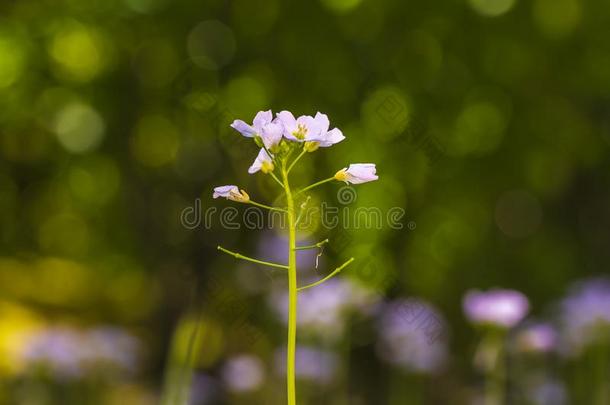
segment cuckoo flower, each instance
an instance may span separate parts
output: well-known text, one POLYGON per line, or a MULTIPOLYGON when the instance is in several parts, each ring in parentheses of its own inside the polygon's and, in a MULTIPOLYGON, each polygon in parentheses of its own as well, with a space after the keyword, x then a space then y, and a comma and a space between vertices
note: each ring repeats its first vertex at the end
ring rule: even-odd
POLYGON ((343 181, 349 184, 359 184, 376 180, 379 178, 376 174, 376 168, 375 164, 370 164, 350 164, 348 168, 345 168, 339 171, 335 174, 334 179, 339 181, 343 181))
POLYGON ((307 116, 303 115, 295 119, 294 115, 288 111, 283 111, 277 114, 278 119, 282 124, 284 137, 290 140, 300 142, 306 142, 306 146, 309 151, 313 151, 320 147, 328 147, 340 142, 345 139, 342 133, 339 129, 335 128, 329 131, 330 124, 327 115, 318 112, 315 117, 307 116))
POLYGON ((329 126, 330 124, 327 115, 317 112, 314 120, 317 126, 317 133, 310 135, 308 145, 307 144, 308 149, 312 151, 320 147, 328 147, 340 142, 346 138, 338 128, 334 128, 329 131, 329 126))
POLYGON ((283 136, 289 140, 300 142, 313 140, 313 137, 317 136, 319 133, 320 124, 311 116, 302 115, 295 119, 294 115, 288 111, 282 111, 277 114, 277 118, 283 127, 283 136))
MULTIPOLYGON (((304 115, 295 118, 290 111, 281 111, 274 119, 271 110, 258 112, 251 125, 237 119, 230 125, 246 137, 253 138, 258 147, 262 148, 248 170, 250 174, 258 172, 268 173, 270 178, 276 182, 280 188, 282 202, 285 206, 270 206, 251 200, 247 193, 233 184, 214 188, 213 198, 221 197, 283 214, 287 220, 288 230, 288 243, 285 249, 287 260, 283 260, 279 263, 257 259, 218 246, 218 250, 238 259, 274 268, 285 269, 288 280, 287 306, 286 311, 288 327, 286 358, 286 388, 288 405, 296 405, 296 337, 298 308, 297 303, 297 293, 317 287, 336 276, 355 260, 351 257, 324 277, 305 285, 299 285, 297 278, 297 251, 310 250, 319 251, 315 260, 322 254, 322 247, 329 242, 328 239, 309 245, 297 246, 297 236, 298 226, 310 197, 306 196, 303 203, 298 196, 320 185, 337 180, 355 184, 378 180, 375 164, 353 164, 332 176, 304 187, 295 188, 292 182, 293 169, 303 156, 322 147, 329 147, 346 139, 338 128, 329 129, 330 123, 326 115, 319 112, 314 116, 304 115)), ((334 304, 346 297, 339 294, 338 281, 327 284, 328 289, 320 290, 318 295, 309 290, 302 295, 302 299, 306 304, 309 296, 314 296, 313 300, 318 302, 325 291, 332 290, 330 302, 334 304)), ((310 311, 313 318, 331 323, 336 321, 328 314, 320 314, 310 311)), ((311 305, 302 307, 307 311, 311 305)))
POLYGON ((248 170, 248 173, 252 174, 258 172, 259 170, 264 173, 268 173, 274 171, 273 157, 269 155, 265 149, 261 148, 257 157, 253 163, 248 170))
POLYGON ((243 190, 240 191, 237 186, 233 185, 227 185, 225 186, 219 186, 214 188, 213 198, 215 199, 219 197, 223 197, 229 200, 246 203, 250 201, 249 195, 243 190))
POLYGON ((252 126, 241 120, 236 120, 230 125, 245 137, 260 138, 267 149, 274 148, 282 139, 283 126, 277 120, 273 120, 273 115, 271 110, 266 111, 261 111, 255 115, 252 126))

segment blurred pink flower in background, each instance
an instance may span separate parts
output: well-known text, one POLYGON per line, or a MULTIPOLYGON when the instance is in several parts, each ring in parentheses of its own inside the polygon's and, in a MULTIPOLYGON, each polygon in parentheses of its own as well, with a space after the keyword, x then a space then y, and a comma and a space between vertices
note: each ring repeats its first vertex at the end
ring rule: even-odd
POLYGON ((221 371, 223 382, 230 391, 239 392, 245 392, 255 390, 261 386, 265 378, 265 374, 263 362, 257 357, 253 355, 238 355, 227 360, 221 371))
POLYGON ((610 278, 594 278, 577 283, 560 305, 561 309, 560 321, 564 339, 564 350, 571 354, 579 354, 586 346, 604 338, 608 338, 610 331, 610 278))
POLYGON ((507 328, 511 328, 520 322, 527 314, 529 310, 529 302, 526 296, 519 292, 514 290, 498 289, 483 292, 472 290, 467 293, 463 301, 463 308, 466 316, 473 324, 484 324, 507 328))
POLYGON ((45 368, 50 370, 54 376, 61 378, 80 378, 95 370, 107 369, 113 377, 118 376, 117 372, 132 373, 136 371, 138 358, 141 349, 139 340, 130 334, 116 327, 105 326, 87 330, 82 330, 74 327, 62 326, 45 329, 29 337, 24 343, 23 358, 29 369, 45 368))
MULTIPOLYGON (((348 318, 351 313, 367 316, 374 310, 379 299, 378 295, 354 282, 343 278, 335 278, 315 287, 299 292, 299 303, 297 319, 297 324, 307 332, 331 340, 339 339, 344 334, 348 318)), ((282 320, 286 324, 288 317, 287 309, 288 295, 284 289, 272 291, 270 298, 270 305, 282 320)))
POLYGON ((536 323, 527 326, 517 332, 515 339, 516 349, 521 351, 530 352, 539 352, 544 353, 553 351, 557 348, 559 337, 555 328, 551 325, 547 323, 536 323))
POLYGON ((441 371, 447 360, 447 326, 442 314, 428 303, 418 299, 401 299, 388 303, 382 312, 379 328, 379 339, 377 345, 377 352, 382 360, 408 371, 420 373, 433 373, 441 371))
MULTIPOLYGON (((297 378, 308 380, 320 384, 328 384, 332 382, 336 375, 339 364, 337 356, 334 352, 301 345, 298 345, 296 349, 296 374, 297 378)), ((285 348, 277 349, 274 357, 275 368, 278 375, 284 375, 286 370, 285 353, 285 348)))

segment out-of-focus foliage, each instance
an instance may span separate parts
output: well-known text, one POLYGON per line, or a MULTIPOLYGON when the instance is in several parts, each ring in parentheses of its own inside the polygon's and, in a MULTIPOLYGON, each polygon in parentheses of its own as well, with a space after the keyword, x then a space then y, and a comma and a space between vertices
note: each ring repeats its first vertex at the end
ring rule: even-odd
MULTIPOLYGON (((304 237, 312 243, 327 236, 332 240, 315 271, 315 256, 302 256, 302 280, 317 279, 343 258, 354 255, 359 261, 341 276, 340 293, 319 293, 299 332, 300 394, 305 404, 331 397, 351 403, 402 403, 407 396, 417 403, 466 403, 477 394, 479 380, 471 366, 477 336, 461 314, 460 301, 468 288, 504 287, 517 289, 529 296, 534 317, 554 319, 554 307, 575 280, 608 272, 610 261, 610 156, 610 2, 599 0, 474 0, 427 2, 388 0, 323 0, 304 2, 121 0, 19 0, 0 3, 0 404, 68 403, 145 404, 189 398, 192 403, 232 403, 246 398, 256 403, 282 403, 283 278, 281 274, 218 256, 217 243, 270 258, 286 244, 278 230, 225 229, 219 214, 225 203, 211 200, 211 188, 232 179, 266 203, 275 184, 266 176, 246 174, 258 150, 228 126, 236 118, 248 120, 259 110, 289 110, 301 115, 324 111, 347 138, 342 144, 307 156, 294 174, 304 186, 362 158, 376 163, 381 180, 362 187, 348 204, 338 199, 336 185, 317 189, 314 202, 325 200, 341 208, 377 207, 386 215, 394 206, 405 210, 401 229, 382 227, 309 228, 304 237), (442 370, 428 380, 410 363, 401 367, 384 362, 383 303, 418 296, 443 317, 443 347, 431 347, 448 355, 442 370), (193 215, 186 224, 183 214, 190 206, 193 215)), ((574 403, 588 403, 591 393, 581 386, 588 364, 573 360, 545 376, 554 380, 515 382, 520 399, 543 387, 562 393, 562 375, 574 403)))

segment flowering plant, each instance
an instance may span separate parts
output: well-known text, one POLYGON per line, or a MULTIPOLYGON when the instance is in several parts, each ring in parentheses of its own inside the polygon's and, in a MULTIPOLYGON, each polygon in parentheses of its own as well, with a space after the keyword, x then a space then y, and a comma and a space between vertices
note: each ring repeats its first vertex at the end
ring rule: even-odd
POLYGON ((219 250, 240 259, 264 265, 287 270, 289 295, 287 356, 286 361, 287 395, 288 405, 296 404, 296 392, 295 373, 297 296, 298 292, 321 284, 336 275, 355 259, 351 258, 320 280, 311 284, 297 287, 296 250, 316 249, 328 242, 328 238, 311 246, 296 246, 296 229, 305 205, 298 213, 295 207, 295 198, 303 193, 327 182, 338 181, 350 184, 360 184, 378 179, 375 164, 352 164, 340 170, 333 176, 293 191, 290 181, 289 174, 300 159, 306 154, 338 143, 346 139, 338 128, 331 129, 327 115, 318 112, 314 117, 305 115, 295 118, 290 111, 281 111, 274 119, 271 110, 258 112, 251 125, 241 120, 236 120, 230 125, 244 136, 252 139, 261 150, 248 170, 250 174, 261 172, 270 176, 279 186, 285 198, 286 207, 269 206, 252 200, 247 192, 234 185, 219 186, 214 189, 213 198, 223 197, 230 200, 284 213, 288 217, 289 239, 287 264, 273 263, 252 258, 218 246, 219 250))
POLYGON ((504 404, 506 393, 506 365, 505 340, 507 332, 524 319, 528 312, 530 307, 529 301, 525 295, 518 291, 505 289, 493 289, 485 292, 470 290, 465 296, 463 302, 463 308, 466 316, 470 322, 482 328, 484 335, 475 355, 475 365, 485 373, 485 403, 492 404, 504 404))

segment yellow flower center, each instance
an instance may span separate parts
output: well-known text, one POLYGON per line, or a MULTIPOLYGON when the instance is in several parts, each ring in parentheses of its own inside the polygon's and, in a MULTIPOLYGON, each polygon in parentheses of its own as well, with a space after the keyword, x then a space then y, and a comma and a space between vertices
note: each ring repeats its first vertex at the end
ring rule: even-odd
POLYGON ((293 134, 296 138, 300 140, 304 139, 306 135, 308 130, 306 126, 303 124, 297 124, 297 130, 293 132, 293 134))
POLYGON ((345 169, 341 169, 343 170, 339 170, 334 176, 335 179, 339 181, 346 181, 347 177, 347 173, 346 173, 345 169))
POLYGON ((261 166, 261 171, 266 174, 273 171, 274 169, 274 165, 273 163, 268 161, 264 161, 261 166))

